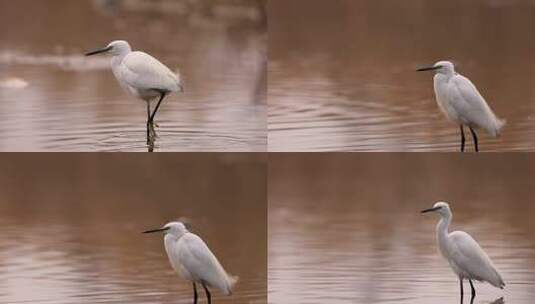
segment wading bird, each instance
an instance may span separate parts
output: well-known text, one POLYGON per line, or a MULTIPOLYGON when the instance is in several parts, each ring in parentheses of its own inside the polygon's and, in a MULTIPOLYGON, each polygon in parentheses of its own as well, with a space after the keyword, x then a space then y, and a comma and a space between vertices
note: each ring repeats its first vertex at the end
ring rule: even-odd
POLYGON ((174 73, 162 63, 150 55, 140 51, 132 51, 128 42, 120 40, 109 43, 106 47, 89 52, 84 55, 89 56, 102 53, 108 53, 112 55, 111 66, 114 75, 121 87, 131 94, 147 103, 147 142, 148 144, 155 135, 154 128, 154 118, 159 108, 162 101, 166 95, 172 92, 183 92, 183 87, 181 83, 180 76, 174 73), (152 113, 150 102, 159 99, 152 113))
POLYGON ((444 202, 436 202, 432 208, 421 211, 421 213, 434 212, 438 213, 442 217, 436 227, 436 231, 439 249, 444 258, 449 262, 450 266, 459 279, 460 284, 461 302, 463 295, 463 280, 467 279, 470 283, 472 295, 472 300, 475 296, 476 292, 472 280, 487 282, 498 288, 503 289, 505 284, 501 276, 488 256, 471 236, 465 232, 461 231, 455 231, 448 234, 448 228, 451 222, 452 214, 449 205, 444 202))
POLYGON ((205 291, 209 304, 211 303, 211 296, 209 288, 215 288, 220 290, 226 295, 232 294, 232 288, 238 279, 228 275, 217 259, 200 237, 188 231, 185 225, 181 222, 170 222, 161 228, 152 230, 145 231, 145 233, 163 232, 165 249, 172 267, 183 279, 192 282, 194 295, 194 304, 197 303, 198 296, 197 291, 196 284, 201 284, 205 291))
POLYGON ((479 151, 477 135, 475 129, 480 128, 486 130, 491 136, 496 137, 500 134, 500 130, 504 125, 506 121, 497 118, 482 96, 472 82, 467 78, 455 72, 453 63, 446 61, 440 61, 431 66, 417 69, 417 71, 427 71, 431 70, 436 72, 434 79, 434 89, 437 102, 441 110, 449 120, 459 124, 461 136, 461 152, 463 152, 465 147, 465 138, 463 126, 468 126, 472 135, 476 152, 479 151))

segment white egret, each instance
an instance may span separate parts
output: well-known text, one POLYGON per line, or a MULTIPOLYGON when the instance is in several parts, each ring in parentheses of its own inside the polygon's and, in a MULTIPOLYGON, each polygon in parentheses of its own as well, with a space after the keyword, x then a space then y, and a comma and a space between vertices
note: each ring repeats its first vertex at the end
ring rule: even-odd
POLYGON ((498 119, 472 82, 467 78, 455 72, 453 63, 447 61, 440 61, 431 66, 417 69, 417 71, 423 71, 434 70, 436 73, 434 77, 434 88, 436 99, 440 109, 446 116, 450 120, 460 125, 461 139, 461 152, 464 152, 465 142, 465 138, 463 126, 468 126, 471 132, 474 142, 476 152, 479 152, 477 135, 475 129, 480 128, 485 129, 492 137, 497 137, 505 123, 505 120, 498 119))
POLYGON ((463 296, 463 280, 467 279, 470 284, 473 298, 476 293, 473 285, 472 280, 481 281, 485 281, 498 288, 503 289, 505 284, 501 276, 488 256, 471 236, 465 232, 461 231, 455 231, 448 234, 448 228, 451 222, 452 217, 452 213, 448 204, 444 202, 436 202, 432 208, 421 211, 421 213, 434 212, 440 214, 441 218, 436 227, 437 240, 439 249, 444 258, 448 261, 450 266, 459 279, 460 285, 461 299, 463 296))
POLYGON ((211 295, 208 288, 215 288, 220 290, 226 295, 231 295, 233 286, 238 279, 228 275, 217 259, 200 237, 190 232, 182 222, 170 222, 161 228, 152 230, 145 231, 145 233, 163 232, 165 249, 172 267, 183 279, 192 282, 194 294, 194 303, 197 303, 198 294, 197 293, 196 283, 202 284, 209 303, 211 303, 211 295))
POLYGON ((101 53, 108 53, 112 54, 111 67, 114 75, 121 87, 131 94, 147 103, 147 142, 149 142, 150 132, 153 128, 154 118, 159 108, 162 101, 166 95, 172 92, 183 92, 183 87, 179 75, 174 73, 167 67, 149 54, 139 51, 132 51, 128 42, 121 40, 110 42, 106 47, 86 53, 85 55, 89 56, 101 53), (158 98, 158 102, 152 113, 150 103, 158 98))

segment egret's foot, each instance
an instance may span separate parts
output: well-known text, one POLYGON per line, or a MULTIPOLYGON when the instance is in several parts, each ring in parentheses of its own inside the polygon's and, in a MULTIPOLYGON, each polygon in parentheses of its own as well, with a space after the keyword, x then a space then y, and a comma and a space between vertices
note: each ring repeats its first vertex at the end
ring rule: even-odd
POLYGON ((147 126, 147 145, 154 145, 155 141, 158 137, 157 133, 155 129, 155 125, 153 122, 149 122, 147 126))
POLYGON ((156 127, 158 126, 154 123, 150 123, 152 124, 149 124, 149 137, 153 140, 157 138, 158 137, 157 133, 155 129, 155 125, 156 127))

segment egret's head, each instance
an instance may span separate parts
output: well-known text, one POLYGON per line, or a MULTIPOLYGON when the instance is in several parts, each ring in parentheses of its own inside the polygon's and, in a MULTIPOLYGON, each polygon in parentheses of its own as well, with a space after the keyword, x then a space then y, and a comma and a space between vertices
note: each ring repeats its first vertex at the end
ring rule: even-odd
POLYGON ((142 232, 145 233, 164 232, 164 234, 170 234, 179 237, 188 232, 188 230, 185 224, 181 222, 176 221, 174 222, 170 222, 160 228, 146 231, 142 232))
POLYGON ((434 71, 437 73, 446 74, 446 75, 455 73, 454 66, 452 62, 448 61, 440 61, 431 66, 419 68, 418 67, 417 71, 434 71))
POLYGON ((123 40, 117 40, 108 44, 106 47, 102 48, 89 52, 84 55, 89 56, 101 53, 109 53, 114 56, 116 56, 126 54, 130 52, 131 48, 128 42, 123 40))
POLYGON ((451 214, 450 208, 448 203, 444 202, 438 202, 434 204, 432 208, 426 209, 421 211, 421 213, 434 212, 438 213, 442 216, 447 216, 445 215, 451 214))

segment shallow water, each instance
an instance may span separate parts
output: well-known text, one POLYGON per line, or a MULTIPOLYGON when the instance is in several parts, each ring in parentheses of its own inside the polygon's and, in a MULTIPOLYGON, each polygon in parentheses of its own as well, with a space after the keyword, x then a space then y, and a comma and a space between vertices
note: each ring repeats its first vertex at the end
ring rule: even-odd
POLYGON ((460 144, 459 128, 445 119, 438 109, 434 97, 431 73, 415 72, 416 68, 442 59, 451 60, 456 63, 458 72, 472 79, 497 115, 508 121, 500 138, 494 139, 480 130, 480 150, 485 151, 526 151, 535 149, 534 134, 535 92, 532 84, 535 77, 535 70, 530 63, 535 47, 533 40, 525 39, 535 25, 533 1, 433 1, 417 0, 394 2, 390 1, 310 0, 284 1, 269 1, 269 117, 269 151, 458 151, 460 144))
POLYGON ((113 39, 128 39, 134 50, 147 51, 175 71, 179 69, 186 88, 184 94, 173 94, 165 99, 155 119, 159 125, 155 151, 266 151, 266 101, 265 24, 261 1, 246 1, 233 3, 198 1, 153 1, 151 6, 144 5, 144 1, 26 1, 0 1, 0 28, 4 29, 1 34, 0 61, 0 151, 147 151, 145 135, 146 105, 121 90, 109 68, 109 58, 105 56, 83 57, 85 51, 104 46, 113 39), (18 22, 23 15, 25 22, 18 22))
POLYGON ((0 303, 192 303, 191 285, 182 280, 171 270, 163 245, 163 236, 142 234, 144 230, 158 227, 170 220, 185 218, 191 225, 191 230, 203 238, 229 273, 240 277, 233 294, 229 298, 213 290, 214 303, 266 303, 266 251, 267 241, 265 189, 265 168, 263 156, 253 155, 204 154, 200 155, 183 154, 180 158, 165 156, 150 159, 139 154, 126 156, 112 155, 96 157, 87 154, 51 155, 20 155, 10 154, 1 158, 0 224, 3 230, 0 242, 0 303))
MULTIPOLYGON (((531 184, 535 173, 530 156, 512 158, 506 155, 487 157, 457 157, 458 155, 372 155, 330 154, 298 155, 270 154, 269 183, 269 303, 459 303, 458 282, 447 263, 439 254, 435 238, 436 215, 421 215, 420 210, 428 208, 438 200, 448 201, 452 207, 453 219, 451 230, 462 230, 471 234, 487 252, 500 271, 507 285, 503 291, 482 283, 476 283, 477 294, 474 303, 491 303, 503 297, 503 303, 532 303, 535 296, 535 241, 533 237, 535 226, 532 219, 535 191, 531 184)), ((469 304, 469 293, 463 302, 469 304)), ((466 281, 465 292, 471 289, 466 281)))

